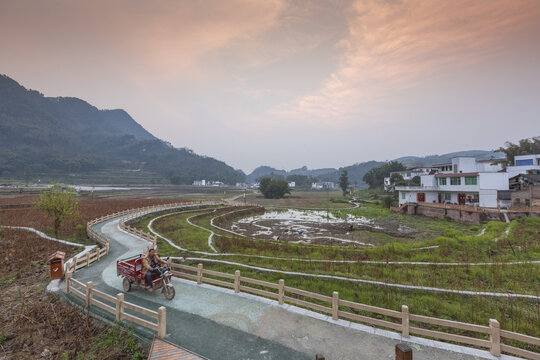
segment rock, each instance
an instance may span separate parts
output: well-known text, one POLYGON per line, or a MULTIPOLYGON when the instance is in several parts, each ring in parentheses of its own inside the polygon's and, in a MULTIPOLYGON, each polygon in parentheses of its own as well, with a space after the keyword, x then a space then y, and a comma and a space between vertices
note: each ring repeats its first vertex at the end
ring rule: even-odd
POLYGON ((51 358, 52 354, 49 349, 45 348, 41 354, 40 354, 42 358, 49 359, 51 358))

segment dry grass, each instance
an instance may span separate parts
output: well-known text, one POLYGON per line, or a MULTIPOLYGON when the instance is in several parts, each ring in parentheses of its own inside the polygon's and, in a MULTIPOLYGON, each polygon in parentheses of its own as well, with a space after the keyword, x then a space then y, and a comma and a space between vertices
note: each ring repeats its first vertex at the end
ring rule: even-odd
POLYGON ((0 311, 0 320, 2 324, 0 331, 0 358, 13 359, 122 359, 143 358, 143 350, 125 330, 111 329, 98 321, 92 319, 80 310, 62 301, 58 296, 45 293, 44 289, 49 279, 49 268, 47 261, 49 254, 56 250, 66 251, 68 257, 73 255, 78 249, 73 247, 39 238, 35 234, 20 230, 2 229, 0 234, 0 281, 2 292, 0 311))

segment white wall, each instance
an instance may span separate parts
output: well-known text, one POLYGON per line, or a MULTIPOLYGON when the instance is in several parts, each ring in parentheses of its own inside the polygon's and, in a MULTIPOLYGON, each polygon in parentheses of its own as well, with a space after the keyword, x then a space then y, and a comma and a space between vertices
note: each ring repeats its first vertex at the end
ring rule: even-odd
POLYGON ((437 185, 435 175, 422 175, 421 178, 421 186, 435 186, 437 185))
POLYGON ((482 207, 497 207, 497 190, 491 189, 481 189, 479 193, 480 201, 479 205, 482 207))
POLYGON ((502 170, 504 165, 500 163, 494 164, 491 162, 480 162, 478 163, 477 164, 477 171, 480 172, 497 172, 502 170))
POLYGON ((477 170, 476 159, 472 157, 457 157, 452 159, 452 166, 453 168, 456 163, 458 165, 457 172, 461 172, 465 173, 472 172, 476 172, 477 170))
POLYGON ((510 189, 509 188, 509 182, 508 173, 480 173, 478 183, 481 191, 483 189, 506 190, 510 189))
POLYGON ((405 203, 416 203, 417 201, 417 192, 413 191, 399 191, 399 205, 401 205, 405 203), (402 194, 405 194, 405 199, 401 198, 403 197, 402 194))

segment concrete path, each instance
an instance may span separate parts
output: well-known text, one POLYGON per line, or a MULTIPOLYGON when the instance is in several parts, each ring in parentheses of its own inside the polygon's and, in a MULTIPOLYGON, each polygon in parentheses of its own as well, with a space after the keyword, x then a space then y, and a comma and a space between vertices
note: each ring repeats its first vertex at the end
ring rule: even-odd
MULTIPOLYGON (((176 289, 176 298, 171 301, 166 301, 160 292, 150 293, 138 288, 125 295, 125 300, 155 310, 162 305, 167 307, 167 340, 211 359, 313 359, 318 352, 330 360, 364 359, 369 360, 394 359, 394 345, 402 341, 399 334, 341 320, 334 321, 324 315, 289 305, 278 305, 275 301, 246 294, 235 294, 230 290, 207 285, 197 285, 193 282, 174 278, 173 282, 176 289)), ((84 282, 93 281, 95 288, 113 295, 122 292, 121 278, 116 276, 116 259, 141 253, 147 243, 119 229, 117 218, 93 227, 111 239, 110 254, 105 258, 75 273, 75 278, 84 282)), ((414 360, 429 360, 516 359, 508 356, 493 357, 488 352, 442 343, 420 338, 412 337, 406 340, 414 347, 414 360)))

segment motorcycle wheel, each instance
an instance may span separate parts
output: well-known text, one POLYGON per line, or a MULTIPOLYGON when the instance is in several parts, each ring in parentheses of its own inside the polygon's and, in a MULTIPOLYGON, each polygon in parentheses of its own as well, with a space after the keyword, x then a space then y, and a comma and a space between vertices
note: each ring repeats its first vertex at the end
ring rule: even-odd
POLYGON ((166 285, 165 286, 164 291, 164 295, 167 300, 172 300, 175 296, 175 291, 174 287, 170 287, 166 285))
POLYGON ((127 278, 124 277, 123 282, 123 288, 125 292, 129 292, 131 289, 131 281, 127 278))

